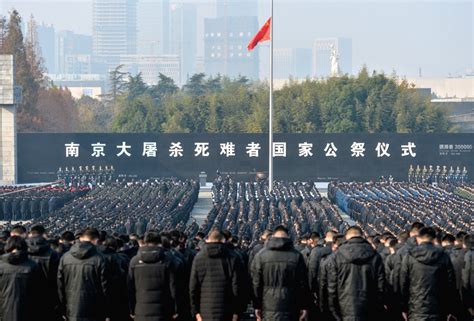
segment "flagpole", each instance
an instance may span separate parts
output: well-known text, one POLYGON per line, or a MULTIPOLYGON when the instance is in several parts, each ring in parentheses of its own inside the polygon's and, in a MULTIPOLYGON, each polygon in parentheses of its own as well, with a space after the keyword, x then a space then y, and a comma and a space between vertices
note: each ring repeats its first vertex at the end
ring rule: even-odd
POLYGON ((269 165, 268 163, 269 171, 269 177, 268 175, 269 183, 269 192, 271 193, 273 190, 273 31, 274 23, 273 4, 274 0, 271 0, 271 13, 270 36, 270 79, 269 102, 269 165))

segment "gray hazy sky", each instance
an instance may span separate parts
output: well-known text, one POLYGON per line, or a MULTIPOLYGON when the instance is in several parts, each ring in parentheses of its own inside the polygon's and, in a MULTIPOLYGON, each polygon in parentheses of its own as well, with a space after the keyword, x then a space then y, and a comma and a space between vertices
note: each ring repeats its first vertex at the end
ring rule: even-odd
MULTIPOLYGON (((340 36, 353 38, 353 67, 355 72, 365 63, 370 69, 383 70, 389 74, 395 69, 400 76, 416 76, 420 67, 424 76, 445 76, 449 74, 460 74, 474 68, 474 0, 429 1, 425 0, 401 1, 377 0, 370 1, 350 0, 340 1, 318 0, 275 0, 275 48, 294 47, 311 48, 315 38, 340 36)), ((25 18, 33 13, 39 23, 53 24, 57 30, 67 29, 90 35, 92 28, 91 0, 0 0, 0 12, 5 14, 14 6, 25 18)), ((259 0, 259 16, 262 23, 270 15, 269 0, 259 0)), ((202 7, 199 11, 202 17, 211 13, 212 1, 184 0, 195 3, 202 7)), ((197 50, 202 50, 201 44, 197 50)))

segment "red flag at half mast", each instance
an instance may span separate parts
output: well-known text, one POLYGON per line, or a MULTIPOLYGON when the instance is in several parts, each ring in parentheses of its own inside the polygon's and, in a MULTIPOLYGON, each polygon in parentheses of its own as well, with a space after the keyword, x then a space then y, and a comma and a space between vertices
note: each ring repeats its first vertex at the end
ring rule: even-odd
POLYGON ((251 40, 248 45, 247 47, 249 51, 251 51, 256 47, 258 43, 264 42, 270 40, 271 36, 271 16, 255 35, 251 40))

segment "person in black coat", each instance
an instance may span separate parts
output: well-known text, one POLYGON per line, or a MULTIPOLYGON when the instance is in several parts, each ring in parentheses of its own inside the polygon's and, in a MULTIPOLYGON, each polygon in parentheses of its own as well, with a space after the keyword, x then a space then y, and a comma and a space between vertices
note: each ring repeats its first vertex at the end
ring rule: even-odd
POLYGON ((129 304, 127 284, 127 278, 129 266, 129 259, 125 254, 117 252, 118 246, 117 239, 108 235, 99 249, 107 262, 108 270, 110 301, 113 305, 113 307, 110 311, 110 316, 112 321, 130 321, 130 311, 128 306, 129 304))
POLYGON ((328 306, 332 317, 336 320, 354 320, 363 321, 382 320, 384 308, 383 295, 385 287, 385 278, 383 261, 380 256, 366 240, 362 236, 363 234, 360 228, 356 226, 352 226, 347 231, 345 235, 346 241, 339 247, 332 260, 333 266, 327 267, 328 306))
POLYGON ((42 302, 41 304, 41 313, 45 319, 52 320, 60 320, 61 318, 58 309, 59 305, 59 301, 57 287, 57 274, 60 258, 59 254, 51 249, 47 241, 43 236, 45 233, 44 227, 40 225, 34 225, 30 231, 30 236, 26 241, 28 248, 28 254, 29 258, 38 264, 41 270, 45 284, 44 289, 46 293, 37 299, 42 302))
POLYGON ((197 321, 228 321, 232 320, 236 321, 241 310, 243 279, 242 271, 243 267, 241 261, 237 256, 232 254, 224 243, 226 239, 220 230, 215 229, 210 232, 206 243, 194 259, 191 270, 190 285, 190 299, 192 312, 197 321))
POLYGON ((258 320, 263 320, 289 321, 306 319, 310 302, 310 294, 308 284, 308 277, 306 264, 302 254, 294 248, 292 240, 288 237, 288 230, 282 226, 277 226, 271 238, 267 242, 264 249, 259 252, 255 257, 252 263, 251 272, 253 291, 255 313, 258 320))
POLYGON ((462 278, 461 282, 462 296, 463 302, 468 311, 474 319, 474 250, 473 235, 468 235, 464 237, 464 242, 463 247, 468 250, 465 256, 464 260, 465 264, 462 270, 462 278))
POLYGON ((93 228, 86 228, 79 239, 79 242, 75 243, 67 253, 63 255, 60 261, 58 272, 58 286, 59 298, 64 315, 68 321, 102 321, 106 318, 109 307, 109 289, 108 272, 106 260, 96 247, 99 237, 99 232, 93 228))
POLYGON ((179 277, 175 264, 170 257, 165 254, 165 250, 161 246, 161 239, 159 234, 155 232, 147 232, 144 239, 145 245, 139 249, 138 253, 131 261, 128 274, 129 293, 131 313, 136 321, 166 321, 174 319, 178 317, 179 305, 183 298, 184 293, 180 293, 176 282, 179 277))
POLYGON ((7 253, 1 256, 0 263, 0 320, 11 321, 26 321, 37 320, 39 309, 37 300, 40 295, 40 285, 42 282, 42 276, 39 266, 33 261, 28 259, 27 250, 27 246, 24 240, 18 236, 13 236, 8 239, 5 247, 7 253))
POLYGON ((446 320, 453 307, 453 300, 456 296, 455 281, 454 271, 448 254, 441 248, 434 245, 433 241, 436 237, 436 231, 430 227, 425 227, 420 230, 417 238, 418 246, 411 249, 408 255, 403 259, 400 277, 401 283, 401 291, 403 302, 402 306, 404 314, 408 313, 408 320, 413 321, 432 320, 436 321, 446 320))
POLYGON ((272 233, 272 231, 270 230, 265 230, 262 234, 259 241, 251 247, 250 251, 249 252, 249 267, 250 267, 253 260, 257 253, 263 249, 265 245, 265 242, 271 237, 272 233))

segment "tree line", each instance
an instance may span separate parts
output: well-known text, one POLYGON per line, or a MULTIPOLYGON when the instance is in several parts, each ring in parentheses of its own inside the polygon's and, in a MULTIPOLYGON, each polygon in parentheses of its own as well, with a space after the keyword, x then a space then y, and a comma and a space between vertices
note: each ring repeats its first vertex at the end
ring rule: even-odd
MULTIPOLYGON (((45 132, 104 132, 159 133, 260 133, 268 131, 269 86, 267 82, 251 81, 244 76, 233 79, 222 76, 208 77, 202 73, 194 74, 180 89, 170 77, 160 74, 155 85, 146 84, 143 80, 141 74, 133 75, 123 72, 123 66, 118 66, 109 73, 109 89, 99 100, 84 96, 78 100, 73 99, 68 89, 57 87, 45 77, 40 50, 36 40, 33 17, 29 21, 28 37, 24 39, 20 28, 21 18, 17 11, 12 11, 8 23, 5 18, 0 19, 0 53, 15 54, 16 77, 18 85, 23 86, 23 101, 18 110, 18 131, 45 132)), ((398 81, 396 75, 387 76, 383 73, 370 73, 365 66, 356 76, 333 77, 325 80, 307 79, 301 82, 292 81, 274 92, 274 131, 282 133, 337 133, 358 132, 379 133, 383 132, 416 133, 451 132, 456 131, 443 110, 431 104, 430 97, 420 96, 414 87, 405 81, 398 81)))

